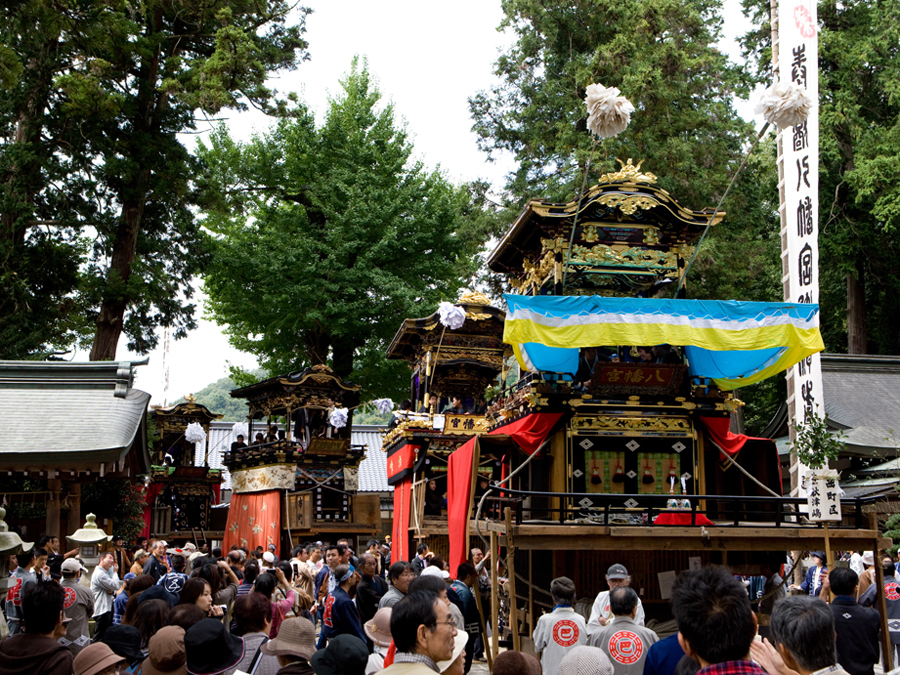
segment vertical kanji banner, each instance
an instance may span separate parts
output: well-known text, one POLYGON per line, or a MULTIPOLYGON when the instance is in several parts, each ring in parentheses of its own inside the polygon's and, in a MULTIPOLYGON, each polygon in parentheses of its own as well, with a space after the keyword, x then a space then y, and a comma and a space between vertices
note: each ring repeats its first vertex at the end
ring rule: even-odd
MULTIPOLYGON (((781 81, 789 81, 806 88, 814 104, 805 123, 779 132, 782 242, 784 299, 789 302, 819 304, 818 264, 819 260, 818 234, 819 220, 818 178, 819 164, 817 8, 815 0, 779 0, 778 7, 777 57, 775 77, 781 81)), ((789 369, 789 411, 792 421, 797 425, 806 423, 812 415, 824 416, 824 406, 820 354, 812 354, 789 369)), ((806 468, 797 466, 801 479, 806 468)))

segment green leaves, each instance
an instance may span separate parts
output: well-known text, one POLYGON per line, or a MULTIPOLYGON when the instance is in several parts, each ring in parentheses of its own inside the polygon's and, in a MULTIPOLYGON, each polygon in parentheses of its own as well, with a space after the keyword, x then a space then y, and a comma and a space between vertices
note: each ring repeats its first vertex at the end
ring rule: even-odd
POLYGON ((455 299, 457 290, 474 271, 474 255, 485 238, 483 230, 470 225, 464 214, 476 213, 471 192, 451 185, 438 171, 430 172, 411 158, 413 149, 405 129, 396 123, 392 106, 383 104, 365 64, 355 60, 341 84, 342 92, 331 101, 322 126, 317 129, 311 114, 301 105, 292 116, 245 144, 235 143, 222 128, 198 152, 205 164, 204 188, 210 210, 205 225, 216 234, 214 260, 205 281, 211 316, 224 327, 233 346, 257 355, 263 368, 274 373, 296 370, 312 363, 330 362, 337 373, 365 385, 368 395, 401 398, 408 387, 409 370, 404 362, 387 362, 383 355, 396 329, 405 318, 430 314, 441 300, 455 299))

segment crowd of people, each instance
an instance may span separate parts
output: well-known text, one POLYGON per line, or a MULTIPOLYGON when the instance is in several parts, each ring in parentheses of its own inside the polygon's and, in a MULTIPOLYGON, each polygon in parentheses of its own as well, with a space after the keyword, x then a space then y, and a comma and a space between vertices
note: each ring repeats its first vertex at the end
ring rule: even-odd
MULTIPOLYGON (((493 566, 478 548, 452 574, 447 563, 421 543, 411 561, 391 561, 390 548, 373 539, 359 555, 348 542, 300 544, 282 561, 275 547, 224 551, 190 544, 174 548, 162 540, 145 540, 131 554, 117 539, 89 576, 76 551, 60 553, 56 541, 41 541, 42 547, 16 555, 4 608, 8 636, 0 641, 0 675, 222 674, 279 675, 425 675, 432 672, 465 675, 485 654, 483 627, 491 622, 478 611, 487 607, 493 566)), ((875 558, 870 554, 859 555, 860 571, 841 566, 828 571, 822 552, 812 552, 810 569, 796 596, 779 593, 773 603, 752 605, 746 584, 723 568, 712 566, 680 574, 670 596, 678 633, 662 639, 646 625, 644 608, 624 565, 614 563, 606 573, 606 588, 596 596, 587 617, 575 611, 576 589, 573 580, 559 576, 549 586, 554 608, 538 619, 532 637, 536 656, 507 649, 494 659, 491 673, 523 675, 749 675, 872 675, 881 658, 879 643, 881 619, 872 606, 879 588, 874 582, 859 590, 875 558), (765 639, 759 623, 765 606, 765 639)), ((892 557, 881 558, 889 619, 900 619, 900 587, 892 557)), ((900 645, 900 629, 891 632, 891 644, 900 645)))

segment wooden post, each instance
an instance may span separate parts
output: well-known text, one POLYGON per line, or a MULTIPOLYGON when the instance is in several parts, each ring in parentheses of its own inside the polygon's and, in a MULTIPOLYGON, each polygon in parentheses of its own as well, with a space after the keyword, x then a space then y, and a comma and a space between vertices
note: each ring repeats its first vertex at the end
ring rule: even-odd
POLYGON ((869 513, 870 529, 876 531, 876 537, 873 543, 873 548, 875 575, 875 582, 878 586, 876 593, 876 601, 881 621, 881 645, 883 656, 883 672, 886 673, 893 669, 892 660, 892 646, 888 624, 886 601, 884 590, 884 573, 882 567, 882 552, 878 547, 879 541, 877 535, 878 531, 878 513, 869 513))
MULTIPOLYGON (((77 482, 69 483, 69 507, 67 516, 67 534, 72 534, 81 527, 81 484, 77 482)), ((60 537, 61 543, 63 538, 60 537)))
POLYGON ((491 557, 490 562, 492 567, 491 580, 491 605, 492 615, 491 620, 492 622, 491 647, 492 654, 495 659, 499 651, 499 585, 498 574, 500 570, 496 567, 499 555, 498 550, 498 539, 496 531, 491 531, 490 536, 490 547, 491 557))
POLYGON ((46 508, 45 535, 51 536, 60 537, 60 500, 61 480, 57 479, 51 479, 47 481, 47 488, 49 493, 46 508))
POLYGON ((482 646, 487 660, 489 672, 492 668, 493 656, 489 647, 486 643, 487 639, 487 627, 484 617, 483 602, 482 604, 481 594, 477 579, 476 580, 476 588, 473 590, 479 615, 480 626, 481 632, 484 638, 482 646))
POLYGON ((528 554, 528 615, 529 637, 533 636, 536 624, 534 610, 533 577, 533 551, 529 549, 528 554))
MULTIPOLYGON (((834 562, 830 544, 828 522, 823 522, 825 540, 826 556, 826 561, 825 561, 829 574, 834 568, 834 562)), ((829 589, 826 599, 826 602, 831 602, 833 595, 829 589)))
POLYGON ((513 651, 520 651, 520 638, 518 620, 517 598, 516 591, 515 564, 514 560, 515 554, 515 548, 512 544, 512 528, 511 509, 507 506, 505 509, 505 513, 507 544, 507 566, 510 609, 510 626, 512 630, 513 651))

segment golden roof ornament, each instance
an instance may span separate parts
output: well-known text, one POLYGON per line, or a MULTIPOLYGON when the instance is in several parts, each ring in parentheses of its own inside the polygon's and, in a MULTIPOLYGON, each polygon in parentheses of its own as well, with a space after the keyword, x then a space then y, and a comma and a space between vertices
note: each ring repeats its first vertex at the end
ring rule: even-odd
POLYGON ((475 291, 464 291, 459 298, 458 303, 474 305, 491 306, 491 301, 485 294, 475 291))
POLYGON ((184 396, 185 401, 188 403, 196 403, 197 399, 195 395, 193 393, 187 394, 189 395, 184 396))
POLYGON ((652 173, 641 173, 640 168, 644 160, 639 161, 637 165, 633 165, 633 158, 628 158, 627 163, 616 157, 621 167, 619 171, 612 173, 603 174, 597 184, 620 182, 636 184, 638 183, 655 184, 658 178, 652 173))

